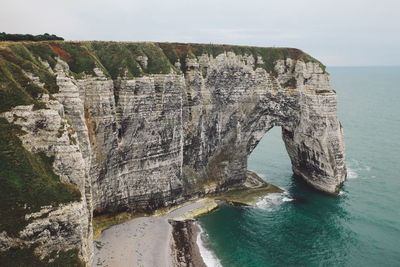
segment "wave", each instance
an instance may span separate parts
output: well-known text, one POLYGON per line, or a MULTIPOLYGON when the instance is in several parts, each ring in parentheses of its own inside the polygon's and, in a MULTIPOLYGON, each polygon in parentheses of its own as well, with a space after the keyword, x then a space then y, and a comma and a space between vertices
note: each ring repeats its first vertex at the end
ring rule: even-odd
POLYGON ((348 167, 347 170, 347 176, 349 179, 353 179, 358 178, 358 173, 354 170, 348 167))
POLYGON ((199 248, 200 252, 200 254, 203 260, 207 267, 222 267, 222 265, 217 257, 210 247, 207 235, 201 226, 197 222, 198 230, 199 228, 199 233, 197 236, 197 244, 199 248))
POLYGON ((285 191, 286 192, 280 193, 273 193, 269 194, 258 201, 255 206, 258 208, 263 209, 269 211, 271 211, 277 208, 284 203, 293 201, 295 199, 290 198, 289 193, 285 191))
POLYGON ((371 171, 371 167, 357 160, 349 160, 351 161, 347 162, 347 178, 352 179, 358 178, 360 174, 362 175, 366 173, 371 171))

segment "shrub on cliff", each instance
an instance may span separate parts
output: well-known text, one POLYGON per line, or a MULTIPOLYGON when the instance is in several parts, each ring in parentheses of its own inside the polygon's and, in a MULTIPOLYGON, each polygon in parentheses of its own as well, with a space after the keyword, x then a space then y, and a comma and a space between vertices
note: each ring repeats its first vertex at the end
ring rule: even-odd
POLYGON ((8 34, 4 32, 1 32, 0 35, 0 41, 38 41, 55 40, 59 40, 63 41, 65 39, 64 38, 51 34, 51 35, 47 33, 39 35, 23 34, 8 34))

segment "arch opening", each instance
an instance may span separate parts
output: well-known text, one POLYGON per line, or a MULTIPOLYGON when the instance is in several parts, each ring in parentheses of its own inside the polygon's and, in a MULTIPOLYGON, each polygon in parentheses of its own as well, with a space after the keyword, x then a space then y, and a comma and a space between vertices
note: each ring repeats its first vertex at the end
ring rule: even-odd
POLYGON ((264 180, 269 183, 276 185, 282 188, 287 188, 288 183, 290 183, 292 175, 291 161, 286 149, 284 142, 282 139, 282 127, 276 126, 267 131, 247 158, 247 169, 256 173, 264 180))

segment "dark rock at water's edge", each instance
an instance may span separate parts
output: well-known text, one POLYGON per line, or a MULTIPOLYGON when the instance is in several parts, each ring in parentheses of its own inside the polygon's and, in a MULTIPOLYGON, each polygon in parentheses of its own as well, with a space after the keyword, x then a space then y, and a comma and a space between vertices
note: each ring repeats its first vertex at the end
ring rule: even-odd
POLYGON ((337 118, 337 96, 329 83, 329 75, 322 64, 300 50, 289 48, 269 48, 217 45, 157 43, 73 42, 50 41, 46 42, 0 42, 0 94, 1 138, 8 141, 1 142, 0 195, 4 207, 0 217, 0 251, 7 251, 12 247, 28 247, 37 256, 55 258, 63 252, 77 249, 80 258, 89 263, 93 251, 92 232, 92 215, 120 211, 150 211, 240 186, 245 180, 247 172, 247 158, 266 132, 274 126, 282 126, 282 136, 292 163, 293 172, 321 191, 336 194, 346 175, 343 129, 337 118))
POLYGON ((204 267, 206 266, 204 262, 200 253, 199 248, 197 244, 197 240, 198 230, 194 220, 177 221, 171 220, 169 222, 172 226, 172 248, 173 266, 193 266, 204 267))

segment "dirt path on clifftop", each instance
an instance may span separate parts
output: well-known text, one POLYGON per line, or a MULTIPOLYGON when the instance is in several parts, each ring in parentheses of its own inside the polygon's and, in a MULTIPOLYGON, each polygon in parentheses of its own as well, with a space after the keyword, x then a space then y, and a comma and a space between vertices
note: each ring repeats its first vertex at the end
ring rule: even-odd
POLYGON ((92 266, 124 267, 127 266, 159 267, 172 266, 172 261, 170 248, 170 244, 172 233, 172 228, 167 219, 181 216, 185 213, 200 207, 204 204, 200 201, 198 202, 190 203, 173 211, 162 217, 140 217, 124 223, 112 226, 104 231, 95 241, 95 253, 92 266))

